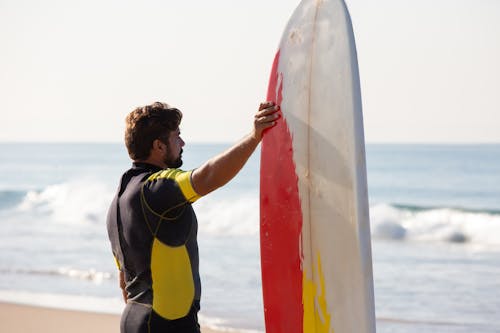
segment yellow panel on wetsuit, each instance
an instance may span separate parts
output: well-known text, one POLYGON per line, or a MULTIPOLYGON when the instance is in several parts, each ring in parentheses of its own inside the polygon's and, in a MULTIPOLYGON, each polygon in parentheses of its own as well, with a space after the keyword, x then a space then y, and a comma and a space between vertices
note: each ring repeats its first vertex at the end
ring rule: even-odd
POLYGON ((113 255, 115 262, 116 265, 119 271, 121 271, 121 265, 119 261, 115 255, 113 255))
POLYGON ((184 196, 189 202, 193 203, 201 197, 194 189, 192 185, 191 178, 193 170, 189 171, 183 171, 179 169, 168 169, 152 174, 148 179, 148 181, 152 181, 160 179, 171 179, 176 181, 180 188, 184 196))
POLYGON ((182 318, 188 314, 192 305, 195 293, 195 290, 190 261, 188 252, 185 246, 171 247, 154 238, 151 259, 152 287, 154 296, 152 306, 154 311, 163 317, 170 320, 182 318))

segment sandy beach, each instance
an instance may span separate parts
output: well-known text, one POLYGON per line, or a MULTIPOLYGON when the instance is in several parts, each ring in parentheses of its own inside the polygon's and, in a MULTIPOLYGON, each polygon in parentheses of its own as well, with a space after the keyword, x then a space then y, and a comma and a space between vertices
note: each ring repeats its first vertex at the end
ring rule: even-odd
MULTIPOLYGON (((91 332, 98 333, 106 333, 119 332, 120 317, 117 315, 68 310, 41 307, 0 302, 0 332, 11 333, 27 333, 31 332, 64 333, 68 332, 77 333, 91 332)), ((202 333, 219 333, 221 332, 206 328, 202 328, 202 333)))

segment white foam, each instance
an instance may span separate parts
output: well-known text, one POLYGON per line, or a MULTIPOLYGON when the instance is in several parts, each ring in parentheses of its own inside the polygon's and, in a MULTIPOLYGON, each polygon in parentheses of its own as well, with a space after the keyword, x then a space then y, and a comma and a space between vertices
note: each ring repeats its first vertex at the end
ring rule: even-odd
POLYGON ((465 211, 457 209, 447 208, 420 209, 416 210, 395 207, 385 204, 380 204, 371 207, 370 215, 372 228, 372 234, 375 239, 382 239, 386 238, 398 240, 404 239, 417 241, 438 242, 469 243, 490 246, 500 246, 500 215, 484 212, 465 211))
MULTIPOLYGON (((386 204, 377 204, 370 207, 371 228, 373 239, 383 239, 439 242, 468 243, 489 246, 500 246, 500 214, 471 211, 449 208, 418 209, 402 208, 386 204)), ((51 185, 40 191, 29 191, 16 209, 20 213, 50 222, 80 225, 89 223, 99 226, 104 222, 108 207, 116 190, 101 182, 82 179, 59 184, 51 185)), ((238 194, 239 195, 215 194, 201 199, 194 205, 199 221, 199 230, 201 234, 239 236, 259 236, 259 198, 256 190, 238 194)))
POLYGON ((0 274, 4 273, 9 274, 23 274, 32 275, 61 276, 68 277, 74 279, 89 281, 98 284, 104 283, 102 281, 115 279, 116 277, 114 273, 99 271, 93 268, 86 270, 77 269, 69 267, 62 267, 57 269, 15 269, 11 270, 7 269, 0 270, 0 274))
POLYGON ((61 309, 93 312, 115 314, 119 314, 123 311, 124 305, 124 301, 117 297, 111 298, 88 296, 66 295, 62 294, 40 293, 36 293, 23 291, 16 291, 0 290, 0 301, 19 304, 30 305, 61 309))
POLYGON ((101 272, 94 269, 82 270, 66 267, 57 270, 58 274, 72 278, 76 279, 85 280, 91 281, 97 284, 101 283, 105 280, 109 280, 113 278, 112 274, 108 272, 101 272))
POLYGON ((240 197, 229 198, 222 200, 215 197, 210 197, 204 198, 195 204, 195 209, 199 222, 199 232, 212 235, 247 235, 254 236, 259 233, 259 199, 257 195, 253 196, 245 195, 240 197))
POLYGON ((48 216, 53 222, 75 224, 100 222, 104 220, 109 205, 115 192, 107 186, 100 182, 82 179, 59 184, 51 185, 40 191, 29 191, 17 208, 21 212, 39 215, 48 216))

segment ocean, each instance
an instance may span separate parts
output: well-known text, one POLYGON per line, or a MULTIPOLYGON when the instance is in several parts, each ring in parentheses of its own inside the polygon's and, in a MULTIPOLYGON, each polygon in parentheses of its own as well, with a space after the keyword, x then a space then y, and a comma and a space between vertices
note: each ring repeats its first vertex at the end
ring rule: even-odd
MULTIPOLYGON (((378 333, 449 332, 500 332, 500 145, 408 145, 368 144, 367 157, 377 328, 378 333)), ((117 280, 117 273, 106 234, 105 217, 120 176, 131 164, 122 144, 28 143, 2 143, 0 150, 0 300, 53 307, 120 313, 123 306, 117 280)), ((202 298, 201 323, 208 326, 264 332, 259 250, 259 154, 257 150, 239 175, 225 187, 196 202, 194 206, 199 222, 200 267, 203 287, 202 298)), ((188 144, 184 149, 184 169, 192 169, 229 146, 222 144, 188 144)))

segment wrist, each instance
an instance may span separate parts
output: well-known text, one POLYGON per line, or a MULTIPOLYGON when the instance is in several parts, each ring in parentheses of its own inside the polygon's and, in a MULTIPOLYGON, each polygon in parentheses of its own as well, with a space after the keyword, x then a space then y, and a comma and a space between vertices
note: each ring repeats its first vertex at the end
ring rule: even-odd
POLYGON ((257 145, 262 139, 262 132, 259 132, 254 129, 250 134, 249 136, 251 140, 255 142, 257 145))

